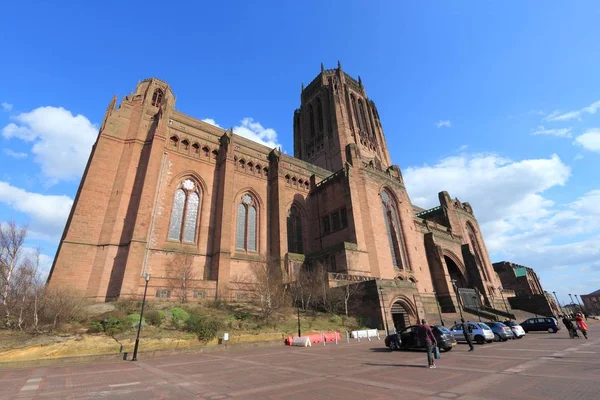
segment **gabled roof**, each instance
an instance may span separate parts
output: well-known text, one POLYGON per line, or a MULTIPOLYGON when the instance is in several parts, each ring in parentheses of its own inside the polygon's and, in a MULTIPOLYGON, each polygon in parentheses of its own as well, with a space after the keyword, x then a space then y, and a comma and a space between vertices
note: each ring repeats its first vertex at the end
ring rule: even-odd
POLYGON ((600 289, 598 290, 597 290, 593 292, 588 294, 589 295, 600 295, 600 289))

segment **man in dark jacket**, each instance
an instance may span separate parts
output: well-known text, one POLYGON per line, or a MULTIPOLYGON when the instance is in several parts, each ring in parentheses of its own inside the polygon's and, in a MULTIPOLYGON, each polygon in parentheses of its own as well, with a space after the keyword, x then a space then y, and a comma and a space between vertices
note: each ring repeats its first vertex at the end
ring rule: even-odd
POLYGON ((469 323, 464 320, 464 318, 461 318, 463 334, 470 348, 469 351, 474 351, 474 348, 472 338, 472 330, 469 323))
POLYGON ((429 368, 436 368, 434 360, 433 352, 435 347, 437 347, 437 341, 430 325, 428 325, 425 319, 422 319, 422 324, 419 330, 419 340, 426 345, 428 364, 429 368))

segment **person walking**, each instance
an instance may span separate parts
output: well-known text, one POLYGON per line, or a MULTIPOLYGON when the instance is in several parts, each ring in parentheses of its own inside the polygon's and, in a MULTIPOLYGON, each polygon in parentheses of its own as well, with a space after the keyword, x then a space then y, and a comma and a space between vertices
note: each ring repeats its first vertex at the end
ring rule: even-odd
POLYGON ((577 313, 575 318, 577 327, 582 333, 584 335, 585 339, 588 339, 587 335, 588 327, 581 313, 577 313))
POLYGON ((461 318, 463 334, 469 346, 470 347, 469 352, 474 351, 474 349, 472 337, 472 330, 469 323, 464 320, 464 318, 461 318))
POLYGON ((434 355, 433 353, 436 346, 437 348, 437 341, 430 325, 428 325, 425 319, 422 319, 421 324, 419 331, 419 338, 421 342, 425 344, 427 352, 428 367, 431 369, 436 367, 434 360, 434 355))
POLYGON ((572 322, 568 317, 569 316, 565 315, 563 316, 562 317, 562 321, 566 328, 568 332, 571 339, 574 339, 577 335, 575 328, 575 327, 572 322))

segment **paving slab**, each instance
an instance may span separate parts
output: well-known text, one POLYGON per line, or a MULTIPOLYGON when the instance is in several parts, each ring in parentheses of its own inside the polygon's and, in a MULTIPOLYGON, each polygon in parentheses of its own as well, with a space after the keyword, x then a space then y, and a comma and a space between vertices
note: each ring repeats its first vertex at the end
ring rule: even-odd
POLYGON ((422 351, 390 351, 383 347, 383 341, 365 341, 300 348, 286 346, 231 350, 226 352, 181 354, 147 359, 138 357, 139 361, 107 361, 0 370, 0 399, 83 399, 96 398, 129 399, 279 399, 284 400, 311 399, 410 399, 434 400, 447 399, 473 400, 518 399, 600 399, 600 387, 597 376, 600 371, 599 339, 594 336, 599 325, 590 326, 590 340, 570 340, 565 332, 554 334, 531 334, 520 340, 476 346, 475 352, 468 352, 468 345, 459 345, 449 352, 442 353, 436 369, 426 368, 426 353, 422 351))

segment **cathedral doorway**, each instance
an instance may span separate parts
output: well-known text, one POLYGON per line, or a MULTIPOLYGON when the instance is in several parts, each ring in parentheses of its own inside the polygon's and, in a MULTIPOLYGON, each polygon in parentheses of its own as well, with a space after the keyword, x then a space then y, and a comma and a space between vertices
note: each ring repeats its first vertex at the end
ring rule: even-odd
POLYGON ((405 307, 400 301, 396 301, 391 308, 391 312, 393 324, 397 332, 399 332, 406 327, 410 326, 410 319, 408 310, 405 307))
POLYGON ((456 286, 459 288, 464 288, 468 287, 468 283, 466 278, 457 265, 450 257, 444 255, 444 259, 451 279, 456 281, 456 286))

